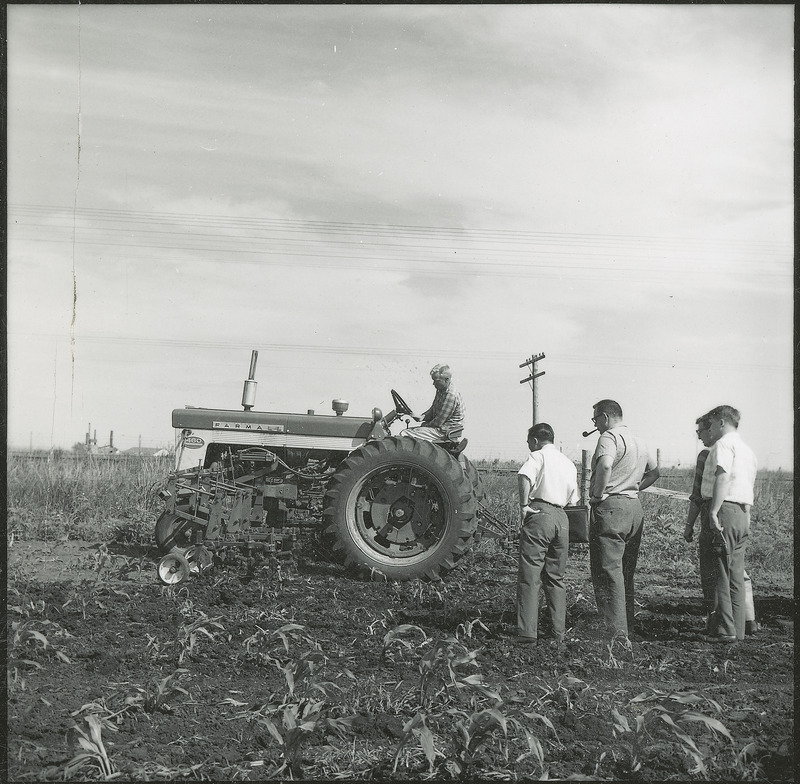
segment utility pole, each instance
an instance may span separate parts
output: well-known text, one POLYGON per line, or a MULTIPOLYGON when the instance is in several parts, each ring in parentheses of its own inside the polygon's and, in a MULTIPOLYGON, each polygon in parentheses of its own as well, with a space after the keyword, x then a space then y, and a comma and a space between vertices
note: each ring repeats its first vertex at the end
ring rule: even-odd
POLYGON ((529 359, 519 365, 520 368, 531 367, 530 375, 526 378, 522 380, 518 383, 523 384, 527 382, 531 382, 532 398, 532 425, 536 425, 537 419, 538 398, 537 391, 536 379, 545 374, 545 371, 537 372, 536 367, 537 362, 545 358, 545 354, 541 353, 536 355, 532 355, 529 359))

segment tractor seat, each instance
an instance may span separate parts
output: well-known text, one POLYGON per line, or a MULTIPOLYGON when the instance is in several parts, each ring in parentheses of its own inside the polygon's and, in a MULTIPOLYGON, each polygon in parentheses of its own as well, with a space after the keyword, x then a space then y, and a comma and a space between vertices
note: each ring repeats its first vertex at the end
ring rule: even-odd
POLYGON ((468 438, 463 438, 459 441, 449 440, 451 439, 434 441, 434 443, 440 446, 454 456, 457 457, 465 450, 468 443, 468 438))

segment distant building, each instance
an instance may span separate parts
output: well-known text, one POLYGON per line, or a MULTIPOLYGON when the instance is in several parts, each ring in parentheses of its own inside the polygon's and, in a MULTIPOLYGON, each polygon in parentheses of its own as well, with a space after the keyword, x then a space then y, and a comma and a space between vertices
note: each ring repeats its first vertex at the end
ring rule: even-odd
POLYGON ((147 457, 162 457, 169 456, 170 452, 166 448, 150 447, 133 447, 126 450, 123 454, 127 455, 147 457))
POLYGON ((95 447, 91 450, 91 454, 95 455, 104 456, 115 455, 120 454, 120 450, 112 445, 104 445, 106 446, 95 447))

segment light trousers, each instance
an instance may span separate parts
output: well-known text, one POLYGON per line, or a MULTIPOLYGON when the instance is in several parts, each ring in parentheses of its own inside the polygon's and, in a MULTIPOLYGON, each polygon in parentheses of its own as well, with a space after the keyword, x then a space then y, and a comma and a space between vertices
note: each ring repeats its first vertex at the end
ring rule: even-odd
POLYGON ((590 521, 589 543, 590 557, 590 568, 598 611, 605 624, 607 633, 612 636, 618 634, 626 636, 633 625, 634 615, 634 575, 640 547, 643 527, 643 510, 638 497, 610 496, 594 506, 590 521))
POLYGON ((712 553, 709 559, 713 565, 713 588, 714 592, 712 610, 709 626, 709 633, 732 637, 743 640, 745 636, 746 608, 747 600, 744 576, 744 560, 749 534, 749 517, 743 505, 725 501, 721 506, 718 515, 728 552, 721 554, 712 553))
POLYGON ((569 527, 566 513, 563 509, 533 500, 529 505, 538 511, 528 517, 521 527, 517 595, 517 625, 519 637, 538 638, 539 588, 544 590, 555 639, 560 642, 564 640, 566 621, 566 592, 564 578, 568 554, 569 527))

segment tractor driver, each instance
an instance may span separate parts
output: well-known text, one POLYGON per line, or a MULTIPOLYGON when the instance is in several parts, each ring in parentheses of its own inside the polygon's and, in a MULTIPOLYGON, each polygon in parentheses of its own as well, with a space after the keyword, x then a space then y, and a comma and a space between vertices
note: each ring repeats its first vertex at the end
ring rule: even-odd
POLYGON ((413 417, 417 422, 422 421, 420 426, 403 430, 399 436, 408 436, 429 441, 458 441, 463 433, 465 408, 460 394, 454 387, 451 380, 452 374, 449 366, 445 364, 437 364, 430 371, 433 385, 437 390, 431 407, 419 417, 413 417))

